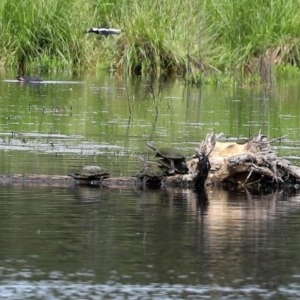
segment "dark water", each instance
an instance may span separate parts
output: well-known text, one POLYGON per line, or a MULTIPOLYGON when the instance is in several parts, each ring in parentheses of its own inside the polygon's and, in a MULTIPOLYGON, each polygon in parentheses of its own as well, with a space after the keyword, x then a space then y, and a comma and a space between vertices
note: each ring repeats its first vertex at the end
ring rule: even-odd
POLYGON ((234 195, 223 190, 208 190, 208 204, 191 191, 170 190, 160 191, 118 190, 105 190, 94 188, 55 189, 47 188, 28 189, 1 187, 0 218, 1 225, 0 240, 1 244, 0 255, 0 299, 188 299, 214 298, 223 299, 296 299, 300 292, 300 267, 299 240, 300 196, 296 195, 288 197, 280 193, 266 196, 252 196, 242 193, 234 195))
MULTIPOLYGON (((137 189, 104 189, 81 187, 66 188, 34 187, 11 187, 1 186, 0 194, 0 299, 297 299, 300 295, 300 238, 300 195, 295 193, 274 192, 268 195, 252 195, 246 191, 234 192, 209 188, 206 195, 197 195, 191 190, 142 191, 137 189)), ((106 76, 99 78, 46 78, 49 82, 39 85, 26 85, 13 82, 0 81, 0 157, 1 174, 28 173, 53 174, 66 174, 86 164, 104 165, 115 176, 123 175, 132 176, 140 167, 136 155, 152 156, 145 148, 145 141, 163 142, 182 148, 187 156, 193 155, 195 146, 213 129, 224 134, 224 139, 234 140, 247 137, 261 130, 271 138, 286 135, 284 140, 273 145, 279 155, 287 157, 297 164, 299 160, 299 136, 298 83, 295 79, 279 83, 270 91, 260 88, 230 86, 226 87, 207 86, 202 88, 188 87, 181 82, 150 83, 138 80, 123 80, 106 76)))

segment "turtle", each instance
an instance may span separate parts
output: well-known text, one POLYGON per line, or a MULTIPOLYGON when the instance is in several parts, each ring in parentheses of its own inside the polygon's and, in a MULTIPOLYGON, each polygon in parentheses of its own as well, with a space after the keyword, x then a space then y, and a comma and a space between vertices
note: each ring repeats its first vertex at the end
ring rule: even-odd
POLYGON ((183 154, 176 149, 168 147, 159 147, 161 148, 155 147, 152 143, 148 142, 146 144, 148 148, 156 152, 156 157, 158 157, 162 165, 163 165, 168 168, 168 171, 169 175, 180 174, 187 174, 189 170, 186 164, 185 157, 183 154))
POLYGON ((78 172, 69 174, 69 176, 73 177, 74 179, 80 183, 85 184, 89 184, 94 185, 96 181, 97 184, 98 183, 105 179, 110 177, 110 173, 106 170, 103 168, 99 166, 91 166, 87 165, 89 166, 83 166, 78 172))
POLYGON ((141 170, 137 172, 138 173, 134 176, 138 178, 139 184, 143 186, 144 187, 146 186, 152 188, 157 188, 161 187, 162 184, 166 175, 166 172, 160 163, 156 161, 147 161, 143 159, 139 158, 142 162, 143 166, 141 170))

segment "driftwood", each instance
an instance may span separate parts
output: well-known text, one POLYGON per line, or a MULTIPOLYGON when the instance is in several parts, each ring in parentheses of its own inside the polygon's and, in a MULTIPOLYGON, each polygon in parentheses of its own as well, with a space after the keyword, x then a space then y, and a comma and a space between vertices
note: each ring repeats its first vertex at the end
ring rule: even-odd
POLYGON ((199 192, 199 191, 203 190, 210 170, 211 169, 211 165, 209 159, 209 155, 211 154, 215 147, 216 143, 216 136, 213 132, 213 134, 207 135, 205 141, 202 142, 199 147, 196 151, 195 157, 198 161, 196 163, 196 167, 194 172, 192 172, 196 174, 194 181, 196 183, 194 184, 195 190, 199 192))
MULTIPOLYGON (((189 170, 189 174, 175 174, 171 176, 163 176, 160 186, 167 187, 172 187, 191 188, 199 191, 203 190, 205 185, 211 185, 256 188, 254 189, 281 187, 300 187, 300 168, 291 164, 288 160, 278 157, 272 150, 270 144, 277 139, 273 140, 269 140, 266 136, 260 133, 251 138, 244 144, 239 144, 231 142, 221 142, 217 141, 218 136, 214 134, 209 134, 196 151, 192 159, 187 163, 189 170)), ((69 187, 84 183, 85 185, 106 187, 113 188, 125 188, 140 187, 139 180, 135 177, 118 177, 102 178, 99 181, 94 179, 81 181, 76 180, 70 176, 54 175, 24 174, 17 174, 8 176, 4 175, 0 176, 0 185, 31 186, 42 186, 69 187)))
POLYGON ((278 139, 270 140, 265 136, 260 133, 251 138, 244 144, 216 142, 215 147, 210 156, 211 169, 206 182, 208 184, 229 184, 233 186, 262 187, 298 186, 300 182, 300 168, 291 164, 288 160, 278 157, 272 150, 270 144, 278 139))

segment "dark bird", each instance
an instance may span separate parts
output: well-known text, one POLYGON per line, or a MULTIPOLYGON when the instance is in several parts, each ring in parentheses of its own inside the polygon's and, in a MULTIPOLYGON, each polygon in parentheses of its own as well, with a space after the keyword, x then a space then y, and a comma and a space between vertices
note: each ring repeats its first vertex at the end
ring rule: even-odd
POLYGON ((21 82, 30 83, 37 83, 42 82, 42 79, 38 77, 27 77, 20 75, 18 77, 17 75, 17 80, 21 82))
POLYGON ((94 33, 96 34, 108 36, 108 35, 119 34, 121 33, 121 31, 120 29, 110 28, 102 28, 96 27, 92 27, 88 29, 83 33, 94 33))

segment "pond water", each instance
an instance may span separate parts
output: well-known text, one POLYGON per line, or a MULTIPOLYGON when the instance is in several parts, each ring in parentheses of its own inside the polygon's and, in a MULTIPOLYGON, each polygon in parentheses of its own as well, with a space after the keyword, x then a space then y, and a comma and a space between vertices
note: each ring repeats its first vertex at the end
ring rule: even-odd
MULTIPOLYGON (((300 194, 279 191, 266 195, 251 195, 245 191, 235 192, 212 188, 200 195, 191 190, 167 189, 156 191, 131 188, 123 189, 104 189, 74 186, 69 188, 1 186, 0 191, 0 299, 255 299, 294 299, 300 297, 300 238, 300 194)), ((231 140, 244 139, 260 130, 271 138, 285 136, 284 140, 273 145, 276 152, 297 164, 299 160, 299 83, 296 79, 280 82, 267 91, 263 88, 229 86, 223 87, 212 86, 196 87, 187 86, 181 81, 153 82, 104 76, 97 78, 46 78, 47 82, 40 84, 21 84, 13 80, 14 76, 0 77, 0 136, 1 174, 29 173, 50 174, 67 174, 86 164, 101 165, 109 169, 113 176, 132 176, 140 167, 137 156, 152 157, 144 145, 148 141, 170 144, 181 148, 187 156, 191 156, 199 142, 212 130, 225 133, 223 139, 231 140)))

